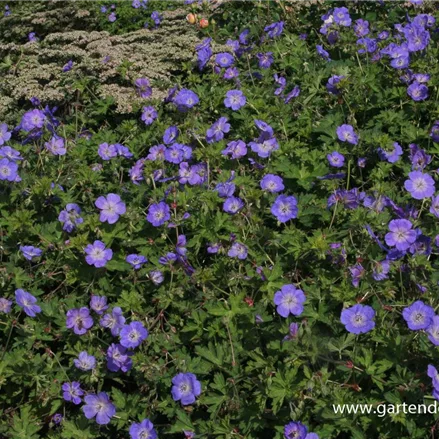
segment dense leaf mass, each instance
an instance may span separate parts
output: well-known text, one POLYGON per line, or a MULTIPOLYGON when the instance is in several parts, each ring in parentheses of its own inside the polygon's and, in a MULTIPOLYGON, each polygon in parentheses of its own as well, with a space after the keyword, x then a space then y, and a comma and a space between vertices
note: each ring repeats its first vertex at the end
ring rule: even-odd
MULTIPOLYGON (((78 31, 76 43, 65 50, 72 59, 51 58, 51 70, 21 87, 46 93, 13 102, 13 88, 0 84, 10 111, 0 125, 0 436, 13 439, 184 438, 231 438, 254 439, 379 438, 424 439, 435 433, 437 415, 376 412, 379 404, 429 404, 439 398, 438 358, 439 198, 436 188, 439 169, 439 13, 437 3, 418 0, 407 2, 194 2, 174 3, 137 0, 126 2, 75 2, 76 20, 64 32, 78 31), (93 32, 105 32, 116 42, 138 44, 137 30, 143 29, 145 45, 151 44, 154 59, 170 69, 144 76, 145 59, 132 50, 113 58, 111 44, 93 51, 93 32), (167 58, 180 49, 154 44, 154 32, 164 41, 162 28, 172 16, 172 27, 190 28, 192 45, 182 58, 167 58), (86 51, 109 70, 86 68, 80 51, 83 32, 89 32, 86 51), (372 413, 336 414, 333 404, 371 404, 372 413), (110 93, 120 86, 126 91, 125 112, 110 93), (56 81, 56 101, 43 86, 56 81), (101 71, 109 71, 104 92, 101 71)), ((45 48, 62 38, 63 30, 53 11, 44 19, 49 2, 3 4, 1 23, 18 23, 22 26, 0 32, 1 70, 10 81, 27 69, 44 65, 45 48)))

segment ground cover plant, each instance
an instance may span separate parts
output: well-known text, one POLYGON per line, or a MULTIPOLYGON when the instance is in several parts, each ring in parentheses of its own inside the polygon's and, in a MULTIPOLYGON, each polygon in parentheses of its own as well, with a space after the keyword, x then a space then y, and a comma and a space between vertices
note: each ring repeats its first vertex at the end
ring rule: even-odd
POLYGON ((439 10, 435 2, 273 2, 173 3, 135 0, 131 2, 15 2, 4 6, 0 26, 1 82, 0 171, 0 437, 37 439, 158 438, 420 438, 436 436, 438 414, 335 414, 332 404, 430 404, 439 398, 439 322, 438 309, 439 197, 437 190, 439 141, 439 10), (194 45, 170 62, 180 37, 194 45), (62 26, 62 7, 73 8, 76 18, 62 26), (167 39, 164 25, 177 34, 167 39))

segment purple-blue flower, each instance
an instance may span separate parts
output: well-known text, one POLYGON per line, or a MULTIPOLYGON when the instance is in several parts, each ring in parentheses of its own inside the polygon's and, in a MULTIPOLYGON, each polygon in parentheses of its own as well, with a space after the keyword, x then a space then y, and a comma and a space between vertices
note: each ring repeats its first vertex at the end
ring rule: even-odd
POLYGON ((83 223, 84 219, 80 217, 81 209, 77 204, 73 203, 67 204, 65 209, 60 212, 58 219, 63 225, 63 230, 70 233, 75 229, 77 225, 83 223))
POLYGON ((163 137, 163 142, 166 146, 167 145, 174 143, 177 139, 179 134, 178 128, 175 126, 171 126, 166 129, 164 134, 163 137))
POLYGON ((170 211, 170 207, 163 201, 157 204, 151 204, 148 210, 147 221, 153 225, 153 226, 158 227, 162 225, 171 218, 170 211))
POLYGON ((246 103, 246 98, 241 90, 230 90, 226 93, 226 97, 224 101, 224 105, 228 108, 230 108, 234 111, 236 111, 243 107, 246 103))
POLYGON ((141 323, 137 321, 134 321, 129 324, 123 326, 119 334, 120 338, 120 344, 127 348, 135 348, 141 344, 148 336, 148 332, 141 323))
POLYGON ((277 305, 277 313, 283 317, 287 318, 291 314, 297 316, 301 315, 303 311, 304 307, 303 305, 306 299, 304 292, 300 289, 297 289, 293 284, 287 284, 282 287, 281 290, 277 291, 274 296, 274 304, 277 305))
POLYGON ((382 160, 386 160, 390 163, 394 163, 398 161, 403 154, 403 151, 400 145, 396 142, 394 142, 393 145, 393 149, 389 151, 390 150, 385 150, 382 148, 378 148, 378 153, 380 157, 382 160))
POLYGON ((5 144, 5 143, 11 139, 11 133, 12 132, 8 131, 8 127, 7 124, 3 123, 1 124, 0 125, 0 146, 5 144))
POLYGON ((374 264, 372 276, 375 280, 380 281, 388 278, 388 274, 390 270, 390 261, 386 260, 384 260, 380 262, 377 262, 374 264))
POLYGON ((197 104, 199 103, 199 99, 196 93, 190 90, 183 88, 178 93, 175 97, 173 101, 175 105, 179 108, 188 109, 192 108, 197 104))
POLYGON ((282 178, 276 175, 272 174, 266 174, 262 179, 260 183, 260 188, 269 192, 274 193, 280 192, 285 189, 282 178))
POLYGON ((266 33, 268 37, 273 38, 280 36, 283 31, 284 26, 284 22, 283 21, 279 21, 271 24, 265 27, 264 30, 266 33))
POLYGON ((108 308, 107 301, 107 297, 105 296, 100 296, 92 295, 90 302, 90 308, 99 315, 102 315, 108 308))
POLYGON ((40 248, 37 248, 33 246, 20 246, 19 248, 23 255, 25 259, 31 261, 35 258, 37 258, 41 256, 43 252, 40 248))
POLYGON ((157 439, 158 436, 153 424, 149 419, 145 419, 140 423, 132 423, 130 427, 129 432, 131 439, 157 439))
POLYGON ((247 258, 248 252, 248 248, 243 244, 238 242, 234 242, 228 252, 228 256, 231 257, 235 258, 235 257, 241 260, 243 260, 247 258))
POLYGON ((0 147, 0 158, 5 158, 11 161, 11 162, 15 162, 23 160, 23 158, 20 153, 20 152, 9 146, 2 146, 4 147, 0 147))
POLYGON ((220 67, 225 68, 232 66, 234 62, 234 57, 230 53, 224 52, 222 53, 218 53, 215 58, 215 61, 220 67))
POLYGON ((327 155, 327 159, 328 159, 330 165, 337 168, 340 168, 344 166, 345 159, 343 155, 340 153, 336 151, 333 152, 327 155))
POLYGON ((284 439, 306 439, 307 433, 307 427, 300 422, 295 422, 293 421, 284 426, 284 439))
POLYGON ((132 267, 136 270, 140 269, 144 263, 145 264, 148 261, 146 257, 138 254, 131 254, 126 257, 126 262, 127 262, 132 265, 132 267))
POLYGON ((226 148, 220 152, 224 155, 229 155, 234 159, 238 159, 244 157, 247 153, 247 147, 245 143, 241 140, 235 140, 237 141, 232 141, 228 143, 226 148))
POLYGON ((271 212, 276 218, 279 222, 284 223, 292 219, 297 218, 298 210, 297 204, 297 200, 294 196, 280 195, 276 199, 274 203, 271 208, 271 212))
POLYGON ((171 391, 172 396, 175 401, 181 401, 181 405, 189 405, 194 403, 196 399, 201 393, 201 383, 197 379, 195 375, 191 373, 180 373, 171 380, 173 385, 171 391))
POLYGON ((402 314, 410 330, 418 330, 427 329, 431 325, 435 312, 433 308, 429 306, 418 300, 411 305, 405 308, 404 309, 402 314))
POLYGON ((18 176, 17 172, 18 170, 18 166, 15 162, 11 161, 7 158, 4 158, 0 160, 0 182, 1 180, 12 181, 16 181, 16 180, 18 176))
POLYGON ((273 52, 268 52, 266 53, 259 53, 256 55, 258 60, 259 68, 264 69, 269 69, 272 64, 274 60, 273 57, 273 52))
POLYGON ((107 263, 107 262, 111 260, 113 256, 113 252, 111 249, 107 249, 105 245, 102 241, 95 240, 93 244, 88 244, 84 250, 86 254, 86 261, 89 265, 93 265, 97 268, 104 267, 107 263))
POLYGON ((149 80, 146 78, 137 78, 135 82, 136 91, 141 98, 147 98, 151 96, 152 94, 152 88, 151 88, 149 80))
POLYGON ((63 394, 63 399, 66 401, 70 401, 74 404, 77 405, 81 403, 81 397, 84 393, 80 386, 79 382, 74 381, 70 383, 65 382, 62 386, 63 394))
POLYGON ((420 200, 431 197, 435 191, 435 183, 433 178, 429 174, 425 174, 419 171, 413 171, 408 174, 409 179, 405 181, 404 185, 405 189, 409 192, 414 199, 420 200))
POLYGON ((126 207, 125 203, 121 200, 120 196, 116 194, 111 193, 106 196, 101 196, 96 200, 95 204, 97 208, 101 210, 100 215, 100 222, 108 222, 109 224, 113 224, 118 221, 120 215, 124 214, 126 211, 126 207))
POLYGON ((356 145, 358 144, 358 137, 354 130, 354 128, 350 125, 345 124, 340 126, 339 126, 336 131, 339 140, 343 142, 347 142, 351 144, 356 145))
POLYGON ((422 101, 428 98, 428 87, 425 85, 416 81, 415 81, 410 85, 408 86, 407 90, 407 94, 415 101, 422 101))
POLYGON ((83 351, 79 353, 78 358, 74 358, 74 363, 75 367, 83 371, 86 371, 94 369, 96 365, 96 360, 94 356, 93 355, 89 355, 86 351, 83 351))
POLYGON ((20 126, 25 131, 29 132, 36 128, 42 128, 46 120, 46 116, 43 111, 38 109, 34 109, 25 113, 22 118, 20 126))
POLYGON ((37 300, 33 295, 28 292, 18 288, 15 292, 15 299, 18 306, 23 309, 24 312, 30 317, 34 317, 41 312, 41 308, 36 304, 37 300))
POLYGON ((125 323, 125 319, 123 315, 120 307, 114 307, 111 314, 106 314, 101 318, 100 322, 100 326, 106 328, 110 329, 113 336, 118 336, 121 330, 125 323))
POLYGON ((389 227, 390 232, 385 235, 385 241, 388 246, 392 247, 396 247, 396 249, 402 251, 406 251, 416 240, 417 236, 416 231, 412 229, 412 223, 408 220, 404 219, 390 220, 389 227))
POLYGON ((366 333, 374 329, 375 325, 374 319, 375 315, 375 312, 373 308, 367 305, 358 304, 343 310, 341 314, 341 323, 345 325, 346 330, 352 333, 357 334, 366 333))
POLYGON ((352 21, 350 17, 348 9, 345 7, 336 7, 335 9, 334 7, 333 15, 335 23, 336 23, 341 26, 349 27, 352 23, 352 21))
POLYGON ((244 207, 244 203, 240 198, 231 196, 226 199, 223 206, 223 210, 228 213, 233 214, 235 214, 244 207))
POLYGON ((228 121, 227 117, 222 117, 216 121, 207 131, 206 135, 206 139, 208 143, 218 142, 224 138, 224 134, 229 132, 230 130, 230 125, 228 121))
POLYGON ((104 160, 109 160, 112 158, 117 157, 118 154, 116 146, 113 144, 103 143, 99 145, 98 150, 98 155, 104 160))
POLYGON ((146 126, 151 125, 158 116, 158 114, 155 108, 151 106, 144 106, 142 110, 141 120, 145 123, 146 126))
MULTIPOLYGON (((432 318, 430 326, 427 329, 428 338, 434 345, 439 346, 439 316, 436 315, 432 318)), ((438 386, 437 385, 439 391, 439 384, 438 386)))
POLYGON ((107 350, 107 367, 110 371, 115 372, 121 371, 125 373, 131 369, 133 364, 130 357, 134 354, 132 352, 128 352, 126 348, 120 344, 116 344, 112 343, 107 350))
POLYGON ((73 329, 74 333, 78 335, 82 335, 86 333, 93 325, 93 320, 87 307, 82 307, 78 309, 76 308, 68 310, 66 314, 66 328, 73 329))
POLYGON ((5 298, 0 298, 0 313, 8 314, 11 310, 12 305, 12 301, 9 300, 5 298))
POLYGON ((96 395, 88 395, 84 397, 85 404, 82 408, 83 412, 87 419, 91 419, 96 417, 96 422, 100 425, 104 425, 109 423, 111 419, 116 413, 116 408, 111 402, 108 396, 105 392, 101 392, 96 395))

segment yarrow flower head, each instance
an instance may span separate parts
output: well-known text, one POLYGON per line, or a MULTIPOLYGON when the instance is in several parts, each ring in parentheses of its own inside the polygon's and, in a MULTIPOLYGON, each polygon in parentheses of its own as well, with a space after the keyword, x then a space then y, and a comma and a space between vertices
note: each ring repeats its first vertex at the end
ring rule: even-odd
POLYGON ((414 330, 418 330, 427 329, 431 324, 435 315, 434 309, 431 307, 418 300, 408 307, 404 308, 403 312, 403 316, 407 323, 409 329, 414 330))
POLYGON ((36 304, 37 300, 33 295, 28 292, 18 288, 15 292, 15 297, 17 305, 22 308, 25 313, 30 317, 34 317, 41 312, 41 308, 36 304))
POLYGON ((135 348, 141 344, 148 336, 148 332, 140 322, 134 321, 127 325, 123 326, 120 332, 120 341, 121 345, 127 348, 135 348))
POLYGON ((351 144, 356 145, 358 144, 358 137, 354 130, 354 128, 350 125, 345 124, 340 126, 339 126, 336 131, 337 133, 338 139, 343 142, 347 142, 351 144))
POLYGON ((66 328, 73 329, 74 333, 78 335, 82 335, 86 333, 93 325, 93 320, 87 307, 83 307, 79 309, 71 309, 67 311, 66 317, 66 328))
POLYGON ((180 373, 171 380, 173 385, 171 391, 174 401, 181 401, 181 405, 189 405, 194 403, 196 399, 201 393, 201 383, 197 379, 195 375, 191 373, 180 373))
POLYGON ((341 314, 341 323, 345 325, 347 331, 356 334, 366 333, 372 330, 375 326, 374 318, 375 316, 375 312, 373 308, 367 305, 358 304, 343 310, 341 314))
POLYGON ((297 218, 298 210, 297 204, 297 200, 294 196, 280 195, 276 199, 274 203, 271 208, 271 213, 276 217, 279 222, 284 223, 291 219, 297 218))
POLYGON ((290 284, 282 286, 281 290, 277 291, 274 296, 274 304, 277 305, 277 313, 283 317, 287 318, 290 314, 298 316, 303 312, 304 307, 303 305, 306 300, 306 297, 304 293, 301 289, 297 289, 294 285, 290 284))
POLYGON ((96 422, 100 425, 104 425, 109 423, 111 419, 116 413, 116 408, 111 402, 108 396, 105 392, 101 392, 96 395, 89 395, 85 396, 84 400, 85 404, 82 408, 83 412, 87 419, 96 418, 96 422))
POLYGON ((113 252, 111 249, 107 249, 104 243, 99 240, 95 240, 93 244, 88 244, 85 248, 86 257, 86 261, 89 265, 93 265, 97 268, 105 267, 106 263, 111 260, 113 256, 113 252))
POLYGON ((126 211, 126 207, 125 203, 121 200, 120 196, 116 194, 111 193, 106 196, 101 196, 96 200, 95 205, 101 210, 100 215, 100 222, 107 222, 110 224, 114 224, 118 220, 120 215, 124 214, 126 211))
POLYGON ((145 419, 140 423, 133 423, 130 427, 129 432, 132 439, 157 439, 158 436, 153 424, 149 419, 145 419))

